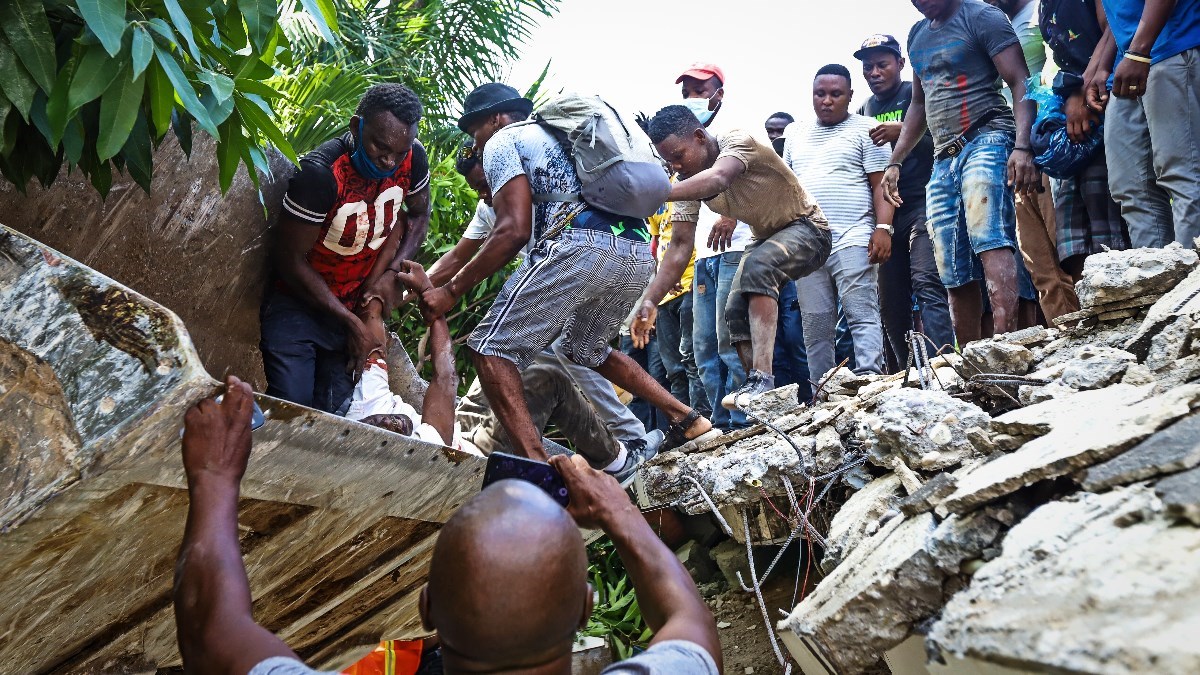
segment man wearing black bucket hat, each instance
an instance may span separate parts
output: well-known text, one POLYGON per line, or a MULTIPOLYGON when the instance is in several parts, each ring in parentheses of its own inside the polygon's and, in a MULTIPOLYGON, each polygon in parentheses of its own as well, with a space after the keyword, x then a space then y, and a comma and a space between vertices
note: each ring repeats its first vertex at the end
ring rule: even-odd
MULTIPOLYGON (((604 377, 662 409, 673 422, 670 446, 711 433, 711 423, 667 392, 626 356, 608 346, 655 271, 645 221, 608 213, 580 201, 534 201, 534 195, 579 194, 582 188, 571 156, 548 130, 536 123, 506 125, 509 113, 528 114, 533 104, 508 86, 489 82, 468 94, 458 126, 476 139, 496 214, 495 228, 476 256, 444 284, 421 293, 422 309, 433 314, 445 312, 468 290, 509 263, 532 236, 538 243, 506 283, 489 312, 468 340, 485 393, 518 453, 544 461, 546 454, 524 398, 519 371, 561 334, 561 352, 573 362, 595 369, 604 377)), ((619 473, 650 458, 654 449, 648 446, 639 451, 623 449, 606 469, 619 473)))

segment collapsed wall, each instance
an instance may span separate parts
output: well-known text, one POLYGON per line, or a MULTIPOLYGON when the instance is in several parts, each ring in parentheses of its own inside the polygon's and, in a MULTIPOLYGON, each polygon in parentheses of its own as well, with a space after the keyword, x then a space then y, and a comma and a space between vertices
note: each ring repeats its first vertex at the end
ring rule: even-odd
MULTIPOLYGON (((218 383, 204 370, 181 320, 164 307, 44 245, 0 225, 0 515, 0 671, 28 673, 150 672, 179 665, 172 607, 172 576, 189 502, 178 445, 186 408, 215 391, 218 383)), ((257 619, 318 668, 345 667, 382 639, 423 636, 416 606, 438 530, 457 506, 479 490, 484 462, 480 458, 259 395, 267 422, 253 434, 254 446, 243 484, 238 527, 257 619)))
POLYGON ((1200 564, 1200 414, 1200 272, 1195 251, 1173 247, 1111 252, 1090 256, 1077 289, 1083 308, 1049 329, 1033 328, 966 345, 961 355, 917 356, 917 367, 893 376, 859 376, 845 369, 829 375, 811 404, 796 403, 794 390, 780 389, 752 401, 752 417, 768 422, 657 458, 643 475, 646 503, 678 505, 689 513, 717 512, 737 539, 776 544, 807 536, 824 548, 824 578, 776 629, 805 673, 854 673, 872 670, 914 636, 925 640, 925 655, 914 671, 956 672, 968 665, 1019 672, 1200 672, 1200 644, 1190 638, 1200 627, 1200 564), (828 524, 812 524, 814 493, 836 511, 828 524))

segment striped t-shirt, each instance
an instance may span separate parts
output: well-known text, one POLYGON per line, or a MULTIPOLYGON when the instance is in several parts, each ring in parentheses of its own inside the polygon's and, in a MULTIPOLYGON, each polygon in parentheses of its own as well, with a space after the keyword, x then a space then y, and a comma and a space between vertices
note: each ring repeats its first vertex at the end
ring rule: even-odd
POLYGON ((784 160, 817 203, 829 222, 835 252, 851 246, 867 246, 876 224, 872 193, 867 174, 884 171, 890 159, 890 146, 875 146, 870 137, 870 130, 878 124, 869 117, 852 114, 844 121, 834 126, 824 126, 817 122, 790 124, 785 132, 784 160))

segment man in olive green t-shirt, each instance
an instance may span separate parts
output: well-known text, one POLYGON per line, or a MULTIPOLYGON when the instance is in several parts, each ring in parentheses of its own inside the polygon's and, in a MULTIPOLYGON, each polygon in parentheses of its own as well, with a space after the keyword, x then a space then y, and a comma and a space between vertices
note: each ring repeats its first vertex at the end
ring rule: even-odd
POLYGON ((662 156, 681 178, 673 187, 667 201, 674 201, 676 212, 698 211, 701 200, 714 212, 749 224, 754 239, 747 247, 733 281, 725 313, 731 339, 748 374, 745 384, 725 397, 721 404, 730 409, 744 408, 752 397, 774 388, 772 361, 778 314, 778 290, 790 280, 802 278, 822 266, 831 252, 831 237, 825 216, 794 174, 772 148, 761 144, 744 131, 733 130, 712 136, 685 106, 675 105, 661 109, 649 123, 649 135, 662 156))

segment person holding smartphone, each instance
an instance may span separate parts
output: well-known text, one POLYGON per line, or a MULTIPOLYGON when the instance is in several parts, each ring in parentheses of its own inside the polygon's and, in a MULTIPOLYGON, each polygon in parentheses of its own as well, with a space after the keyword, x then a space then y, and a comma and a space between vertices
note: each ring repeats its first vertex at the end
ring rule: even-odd
MULTIPOLYGON (((428 582, 418 605, 425 627, 439 635, 445 673, 514 671, 569 674, 574 636, 591 615, 593 592, 588 582, 586 550, 578 527, 602 529, 613 541, 637 593, 643 616, 655 634, 648 651, 608 667, 604 674, 716 675, 721 672, 721 652, 714 619, 682 564, 659 539, 613 477, 589 467, 581 456, 550 458, 570 493, 570 508, 565 510, 533 484, 514 480, 499 481, 465 503, 443 526, 433 552, 428 582)), ((237 511, 241 479, 250 458, 253 394, 249 385, 230 375, 222 402, 206 398, 186 413, 182 453, 189 492, 189 513, 176 567, 174 606, 180 651, 186 672, 264 675, 311 675, 317 672, 303 663, 286 643, 253 620, 251 593, 238 539, 237 511)))

